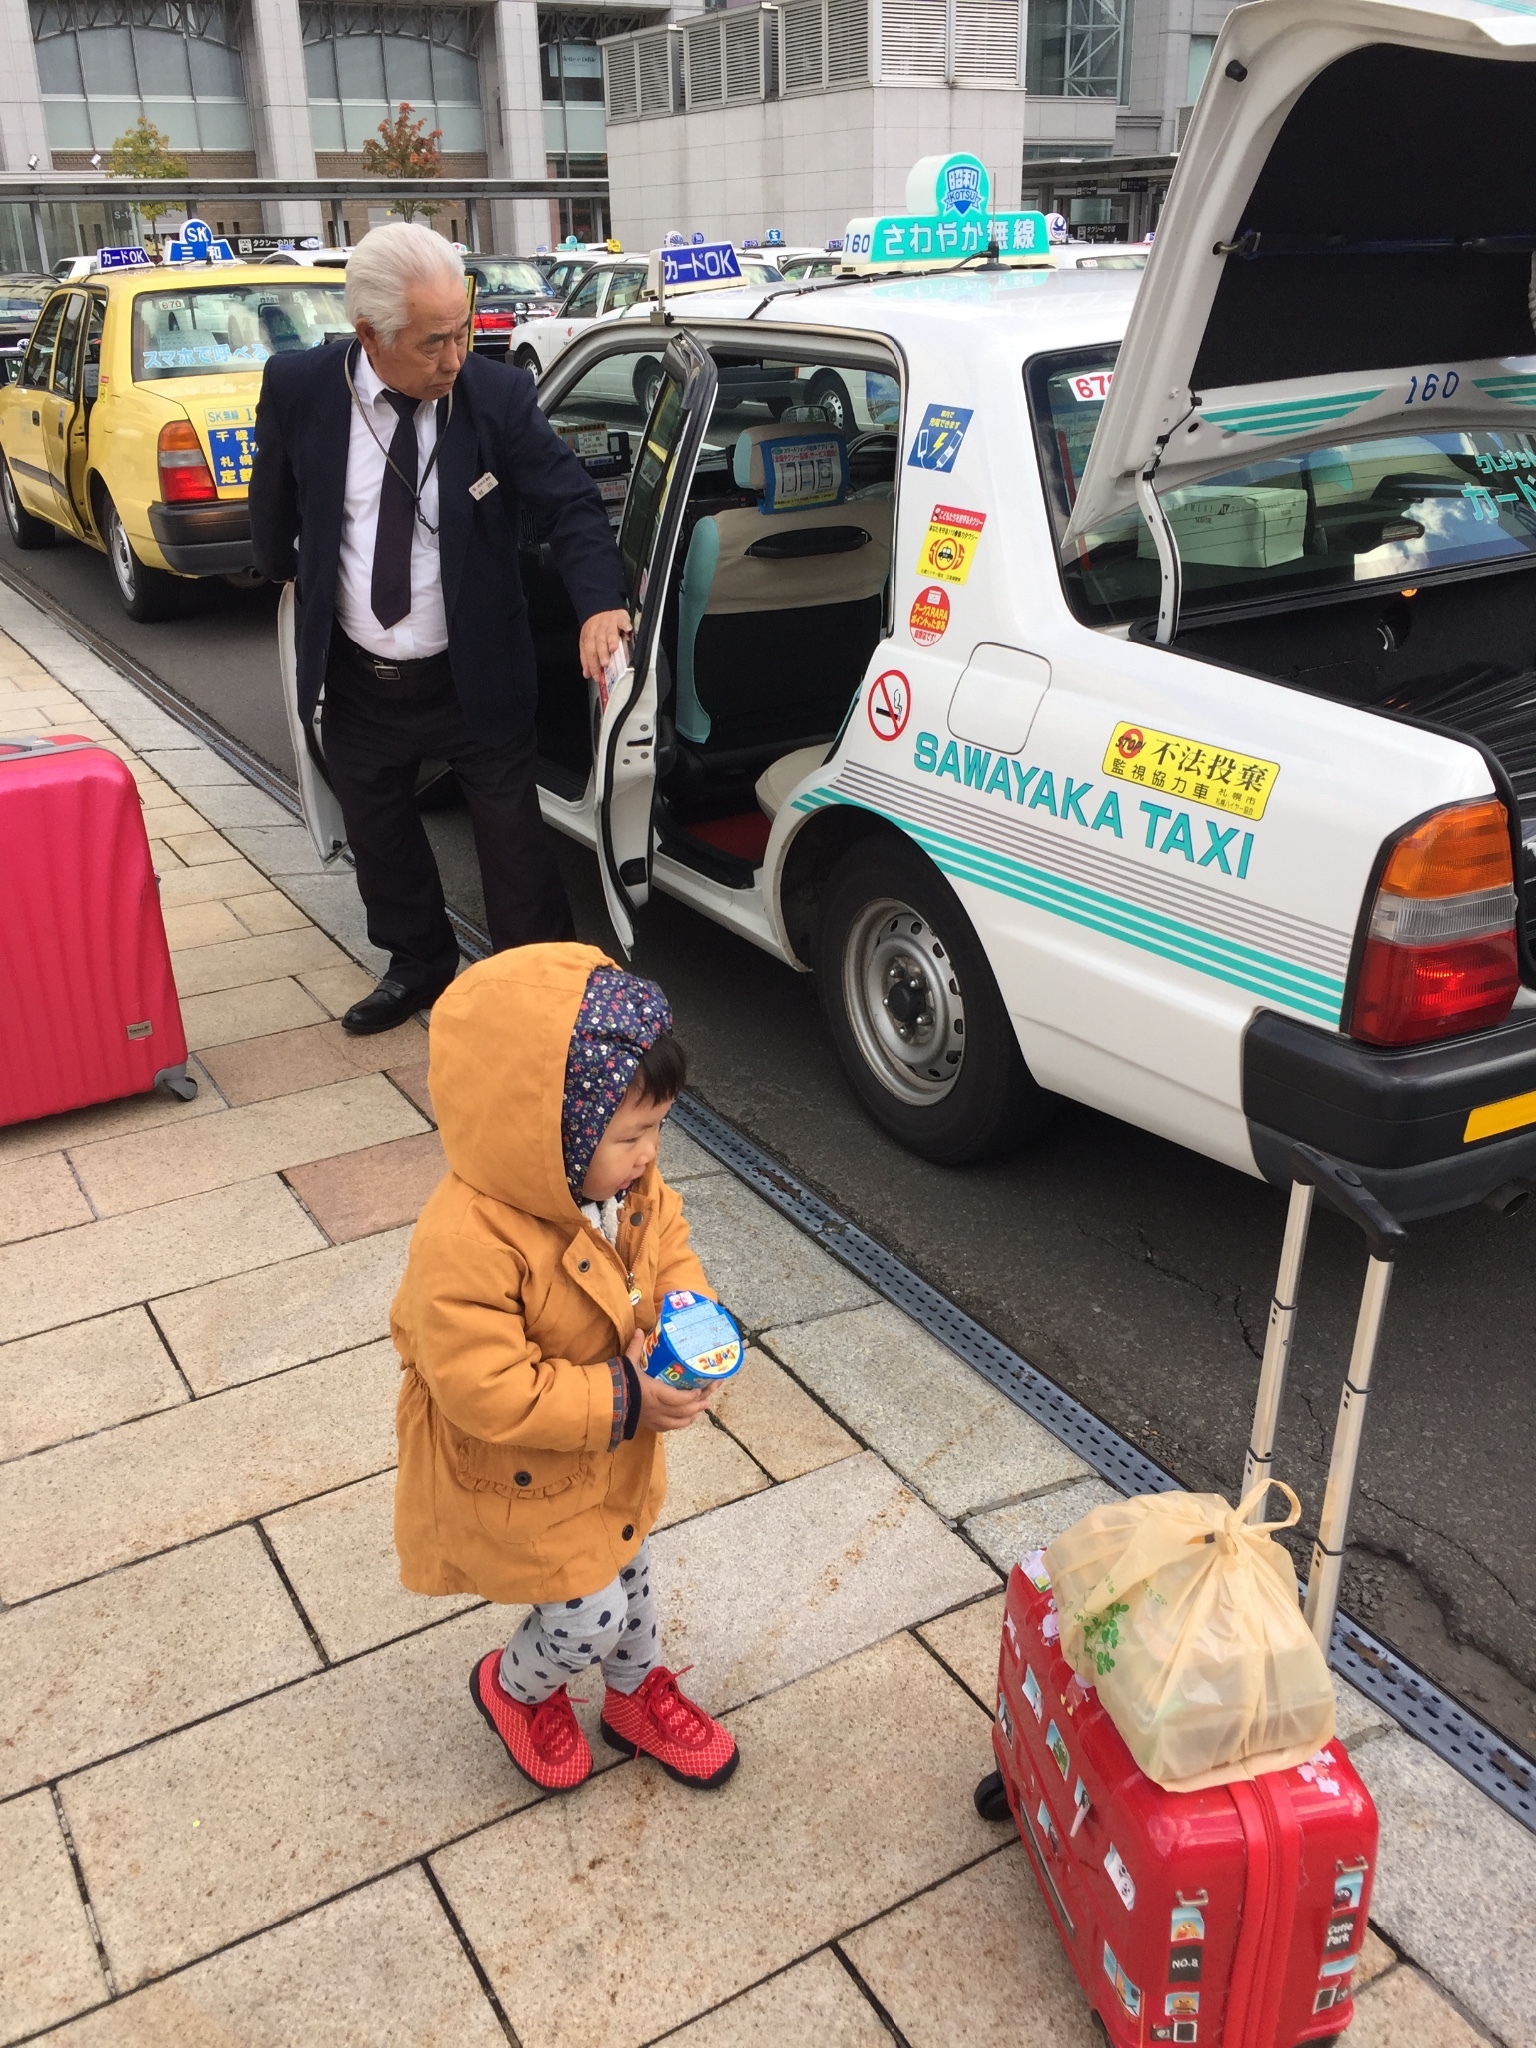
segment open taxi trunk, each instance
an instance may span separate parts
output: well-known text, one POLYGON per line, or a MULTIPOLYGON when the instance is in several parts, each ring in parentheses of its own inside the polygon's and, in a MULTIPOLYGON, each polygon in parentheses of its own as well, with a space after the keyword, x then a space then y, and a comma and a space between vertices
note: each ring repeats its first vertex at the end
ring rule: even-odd
POLYGON ((1221 35, 1086 459, 1068 486, 1062 561, 1079 615, 1207 659, 1469 738, 1481 748, 1523 843, 1528 926, 1536 920, 1536 167, 1521 146, 1536 82, 1536 6, 1511 0, 1269 0, 1233 11, 1221 35))

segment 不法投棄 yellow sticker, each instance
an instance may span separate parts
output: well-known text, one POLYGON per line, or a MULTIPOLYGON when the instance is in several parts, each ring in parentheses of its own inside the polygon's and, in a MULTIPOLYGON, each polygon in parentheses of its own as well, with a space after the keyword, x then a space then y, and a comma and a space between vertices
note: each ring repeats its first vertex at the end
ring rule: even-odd
POLYGON ((1103 759, 1103 772, 1115 779, 1132 782, 1252 820, 1261 818, 1280 771, 1280 764, 1122 720, 1115 727, 1103 759))

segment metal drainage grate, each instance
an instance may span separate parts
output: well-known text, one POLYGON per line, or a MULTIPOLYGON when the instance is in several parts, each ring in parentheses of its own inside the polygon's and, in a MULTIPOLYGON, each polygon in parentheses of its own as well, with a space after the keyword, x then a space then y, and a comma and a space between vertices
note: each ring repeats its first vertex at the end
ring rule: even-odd
MULTIPOLYGON (((1110 1484, 1125 1494, 1174 1490, 1178 1481, 956 1306, 881 1245, 827 1204, 716 1113, 685 1093, 672 1112, 678 1126, 876 1291, 901 1309, 1056 1437, 1110 1484)), ((1330 1661, 1342 1676, 1521 1823, 1536 1834, 1536 1766, 1343 1611, 1334 1626, 1330 1661)))
MULTIPOLYGON (((898 1306, 1124 1494, 1175 1490, 1179 1481, 952 1303, 884 1247, 825 1202, 720 1116, 685 1092, 672 1113, 679 1127, 886 1299, 898 1306)), ((1343 1611, 1335 1624, 1330 1660, 1341 1675, 1526 1827, 1536 1834, 1536 1765, 1343 1611)), ((296 817, 301 815, 295 786, 155 676, 14 573, 0 566, 0 580, 52 617, 165 711, 296 817)), ((449 913, 462 953, 475 961, 491 951, 487 933, 450 907, 449 913)))

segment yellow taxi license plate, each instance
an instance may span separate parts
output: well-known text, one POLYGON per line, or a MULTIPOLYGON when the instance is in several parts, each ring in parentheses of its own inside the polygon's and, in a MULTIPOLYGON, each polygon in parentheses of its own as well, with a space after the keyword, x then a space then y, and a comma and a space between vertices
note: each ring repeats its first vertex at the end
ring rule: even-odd
POLYGON ((1104 774, 1194 801, 1248 819, 1261 819, 1280 770, 1279 764, 1246 755, 1188 737, 1168 733, 1123 720, 1114 729, 1102 763, 1104 774))

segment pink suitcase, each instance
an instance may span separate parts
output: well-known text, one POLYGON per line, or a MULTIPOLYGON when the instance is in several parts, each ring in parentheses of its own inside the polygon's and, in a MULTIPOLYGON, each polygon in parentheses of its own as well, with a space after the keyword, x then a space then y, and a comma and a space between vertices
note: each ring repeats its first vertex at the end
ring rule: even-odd
POLYGON ((64 735, 0 743, 0 1102, 0 1126, 138 1093, 162 1083, 185 1100, 196 1094, 196 1082, 186 1072, 187 1049, 140 802, 131 772, 118 757, 91 739, 64 735))

